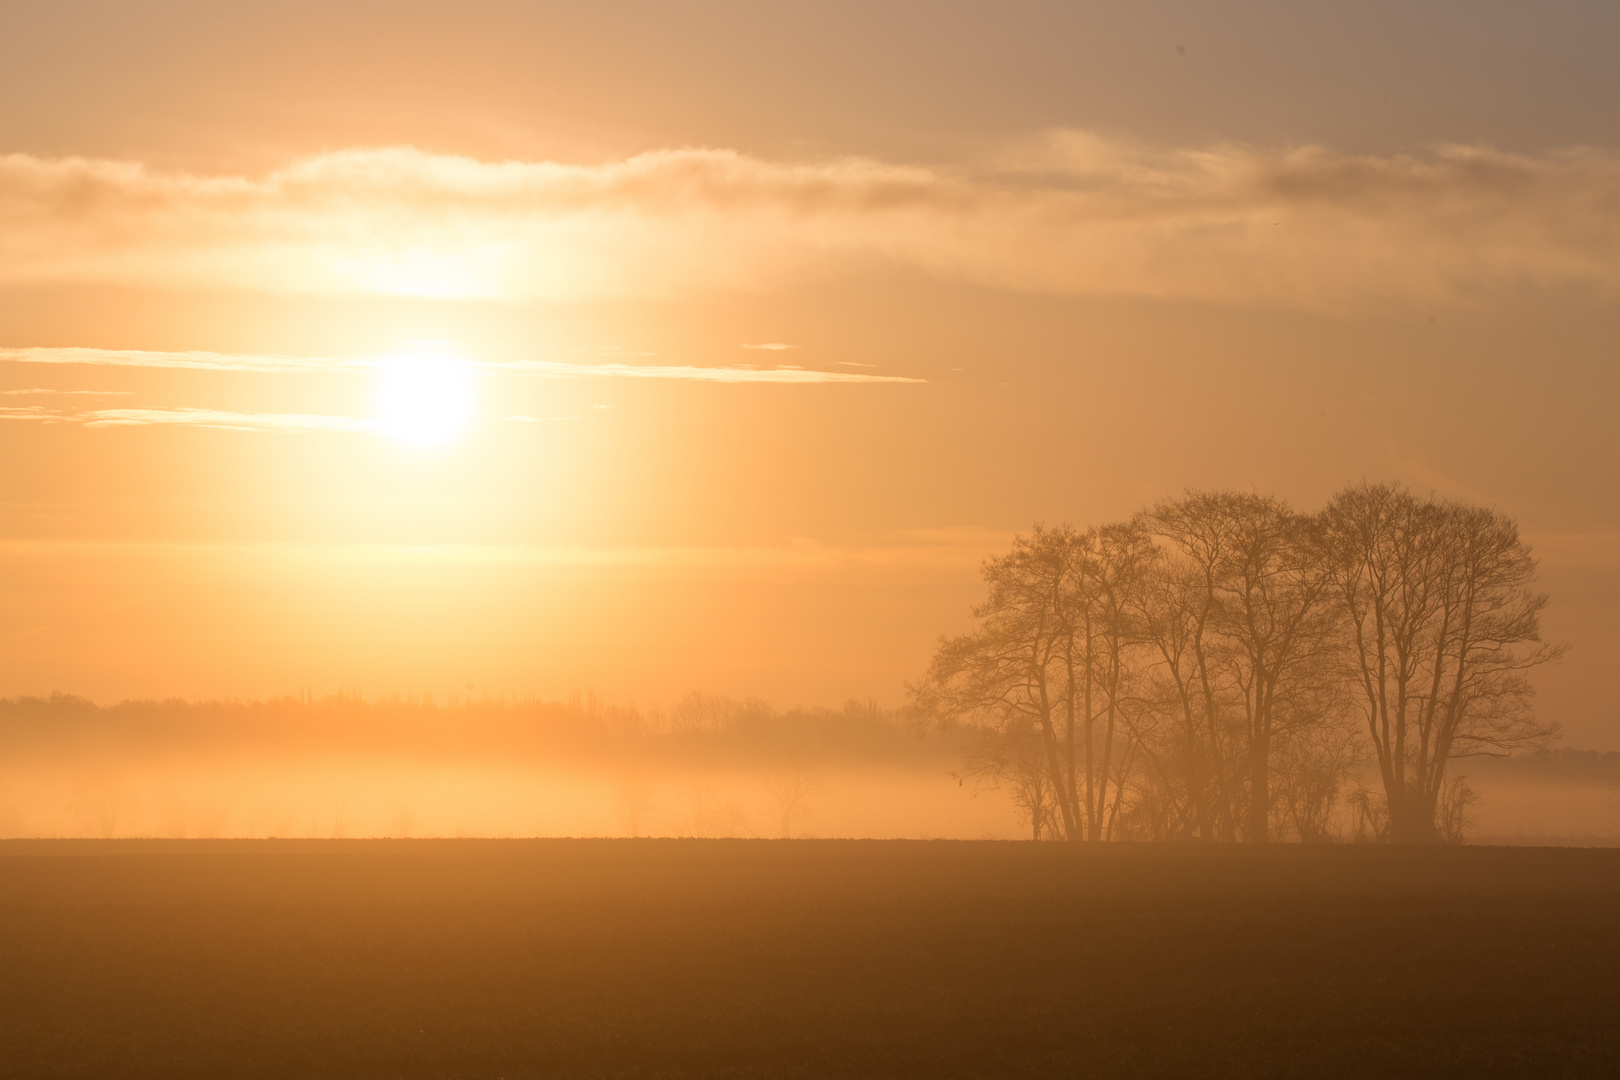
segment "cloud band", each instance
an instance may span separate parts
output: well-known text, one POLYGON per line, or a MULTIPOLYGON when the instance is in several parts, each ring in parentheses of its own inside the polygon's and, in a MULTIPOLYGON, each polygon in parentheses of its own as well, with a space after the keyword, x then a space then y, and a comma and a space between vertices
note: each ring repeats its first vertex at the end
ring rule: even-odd
MULTIPOLYGON (((312 358, 227 354, 208 352, 166 352, 72 348, 0 348, 0 362, 82 365, 261 373, 375 371, 389 363, 388 357, 312 358)), ((524 375, 551 378, 625 378, 734 383, 812 384, 821 383, 918 383, 926 381, 915 378, 817 371, 798 368, 757 368, 750 366, 705 366, 543 361, 513 361, 505 362, 470 362, 467 366, 477 373, 492 375, 524 375)))
POLYGON ((0 282, 111 281, 183 287, 510 298, 677 294, 708 288, 768 288, 859 261, 887 263, 1001 288, 1076 294, 1179 297, 1320 307, 1391 296, 1460 300, 1517 285, 1614 289, 1620 285, 1620 158, 1596 151, 1517 156, 1477 147, 1444 147, 1426 155, 1347 155, 1316 147, 1282 151, 1228 145, 1153 153, 1077 132, 1059 132, 1029 152, 980 172, 910 167, 862 159, 786 165, 723 150, 668 150, 599 165, 479 161, 402 149, 344 151, 303 160, 263 177, 211 176, 158 171, 130 162, 0 155, 0 282))

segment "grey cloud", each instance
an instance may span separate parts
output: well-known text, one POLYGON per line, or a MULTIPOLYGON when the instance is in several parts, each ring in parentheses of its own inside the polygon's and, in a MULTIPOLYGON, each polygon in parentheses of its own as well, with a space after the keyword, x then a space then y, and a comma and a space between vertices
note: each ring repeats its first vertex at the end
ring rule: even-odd
POLYGON ((1019 156, 975 172, 857 160, 775 163, 726 150, 668 149, 596 166, 478 161, 405 149, 340 152, 307 159, 265 176, 206 176, 153 170, 127 162, 0 156, 0 281, 107 281, 337 293, 370 292, 519 298, 681 294, 709 288, 770 288, 876 261, 1004 289, 1076 294, 1181 297, 1331 309, 1371 298, 1462 299, 1522 286, 1620 288, 1620 158, 1596 150, 1519 156, 1481 147, 1441 147, 1421 155, 1354 155, 1317 147, 1286 149, 1224 145, 1153 151, 1079 132, 1058 132, 1019 156))

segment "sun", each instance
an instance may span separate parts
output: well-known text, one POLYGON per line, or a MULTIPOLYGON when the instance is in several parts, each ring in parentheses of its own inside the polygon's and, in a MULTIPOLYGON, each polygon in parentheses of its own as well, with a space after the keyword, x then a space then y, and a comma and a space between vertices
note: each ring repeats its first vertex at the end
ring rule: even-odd
POLYGON ((416 343, 384 360, 378 387, 377 402, 378 427, 384 434, 420 445, 452 442, 464 433, 472 418, 474 402, 473 377, 469 365, 439 342, 416 343))

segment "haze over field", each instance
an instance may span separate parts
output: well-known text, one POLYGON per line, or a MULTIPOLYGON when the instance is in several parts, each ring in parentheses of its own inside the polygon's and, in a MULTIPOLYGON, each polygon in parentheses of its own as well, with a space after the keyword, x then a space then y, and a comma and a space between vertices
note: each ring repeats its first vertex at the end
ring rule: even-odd
MULTIPOLYGON (((1036 525, 1117 523, 1190 489, 1263 493, 1310 513, 1351 484, 1389 482, 1511 519, 1538 564, 1539 640, 1569 651, 1534 670, 1535 715, 1576 751, 1620 751, 1613 673, 1620 668, 1620 366, 1620 136, 1617 10, 1598 2, 1366 4, 827 4, 800 11, 744 4, 20 2, 0 13, 0 685, 0 697, 238 701, 284 699, 599 700, 644 716, 669 715, 690 692, 772 702, 776 715, 837 715, 853 700, 905 730, 940 637, 972 631, 982 565, 1036 525)), ((813 827, 868 835, 1023 835, 1005 790, 958 808, 960 753, 907 750, 939 811, 813 827)), ((28 799, 0 804, 0 831, 97 832, 86 777, 66 766, 28 799)), ((1600 769, 1587 772, 1567 817, 1482 807, 1481 835, 1607 835, 1600 769)), ((612 831, 611 768, 577 819, 559 810, 542 831, 612 831)), ((773 836, 757 761, 729 798, 773 836)), ((142 832, 162 832, 160 779, 141 794, 142 832)), ((452 814, 434 831, 525 831, 518 819, 458 826, 452 814)), ((670 779, 669 807, 708 781, 670 779)))

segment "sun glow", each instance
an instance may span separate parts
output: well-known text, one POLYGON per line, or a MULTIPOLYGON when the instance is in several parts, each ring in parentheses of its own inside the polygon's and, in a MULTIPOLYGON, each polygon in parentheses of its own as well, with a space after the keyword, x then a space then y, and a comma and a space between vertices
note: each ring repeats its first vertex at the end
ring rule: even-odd
POLYGON ((419 444, 447 443, 461 437, 472 418, 474 402, 473 376, 467 363, 437 343, 420 343, 391 357, 385 363, 378 388, 377 411, 379 431, 398 439, 419 444))

